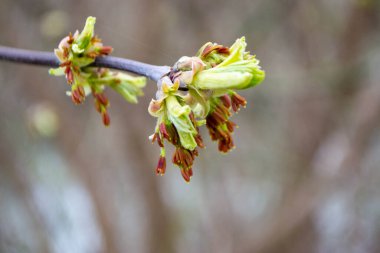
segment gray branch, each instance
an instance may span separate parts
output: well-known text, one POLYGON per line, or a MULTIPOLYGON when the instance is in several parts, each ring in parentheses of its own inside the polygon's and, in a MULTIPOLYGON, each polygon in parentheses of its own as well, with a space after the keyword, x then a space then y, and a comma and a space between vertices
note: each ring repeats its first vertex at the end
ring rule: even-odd
MULTIPOLYGON (((133 60, 116 57, 107 56, 105 57, 98 57, 93 64, 89 65, 95 67, 104 67, 119 70, 131 72, 136 74, 145 76, 154 81, 158 81, 161 77, 170 71, 170 67, 166 66, 162 66, 152 65, 133 60)), ((21 63, 44 66, 53 67, 59 67, 60 63, 54 53, 49 52, 35 51, 29 50, 19 49, 8 47, 0 46, 0 60, 3 60, 12 62, 21 63)))

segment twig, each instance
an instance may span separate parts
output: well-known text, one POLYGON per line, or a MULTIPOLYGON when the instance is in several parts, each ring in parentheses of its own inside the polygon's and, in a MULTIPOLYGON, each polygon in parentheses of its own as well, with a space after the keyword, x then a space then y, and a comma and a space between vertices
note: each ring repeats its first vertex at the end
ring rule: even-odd
MULTIPOLYGON (((97 58, 94 63, 89 66, 96 67, 103 67, 125 71, 131 72, 136 74, 145 76, 149 78, 154 81, 158 81, 161 77, 170 71, 170 67, 166 66, 162 66, 152 65, 133 60, 116 57, 107 56, 97 58)), ((4 60, 19 63, 31 64, 36 65, 54 67, 58 67, 60 63, 54 54, 50 52, 36 51, 29 50, 19 49, 8 47, 0 46, 0 60, 4 60)))

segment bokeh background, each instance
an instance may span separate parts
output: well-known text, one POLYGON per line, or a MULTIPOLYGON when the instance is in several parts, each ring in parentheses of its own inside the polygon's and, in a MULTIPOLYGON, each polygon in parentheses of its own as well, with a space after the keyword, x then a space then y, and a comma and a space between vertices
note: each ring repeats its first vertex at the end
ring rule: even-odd
POLYGON ((233 118, 240 125, 234 136, 237 148, 227 155, 218 154, 215 142, 206 141, 207 148, 201 151, 194 168, 195 174, 190 184, 185 184, 177 168, 170 164, 165 176, 157 177, 154 172, 159 153, 157 146, 150 143, 148 137, 154 129, 155 119, 148 115, 147 106, 155 91, 155 84, 150 80, 138 105, 128 104, 111 91, 107 93, 111 100, 111 126, 105 129, 90 100, 81 106, 74 106, 65 94, 68 87, 63 78, 48 76, 47 68, 0 62, 0 252, 78 253, 95 252, 214 252, 348 253, 380 252, 380 4, 378 0, 259 0, 230 1, 122 0, 115 1, 86 0, 0 0, 0 45, 51 51, 68 32, 83 28, 87 15, 97 16, 96 32, 106 44, 115 47, 114 55, 160 65, 171 65, 182 55, 192 55, 208 40, 230 46, 238 36, 246 35, 249 50, 256 54, 267 73, 267 79, 260 86, 240 93, 248 99, 248 106, 233 118))

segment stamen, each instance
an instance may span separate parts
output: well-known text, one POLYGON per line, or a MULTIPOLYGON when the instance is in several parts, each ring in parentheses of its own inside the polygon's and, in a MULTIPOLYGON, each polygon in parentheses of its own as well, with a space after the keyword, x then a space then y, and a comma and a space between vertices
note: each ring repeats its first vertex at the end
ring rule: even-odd
POLYGON ((106 111, 101 114, 102 115, 102 119, 103 123, 105 126, 109 126, 110 124, 110 117, 109 115, 106 111))
POLYGON ((109 105, 109 101, 105 95, 103 94, 105 93, 101 93, 99 94, 95 94, 96 99, 97 99, 102 105, 107 106, 109 105))
POLYGON ((161 148, 164 147, 163 141, 162 140, 159 134, 157 134, 157 142, 158 144, 161 148))
POLYGON ((240 105, 241 106, 245 107, 247 103, 247 102, 244 97, 243 97, 236 93, 233 93, 231 96, 233 110, 236 112, 237 111, 240 109, 240 105))
POLYGON ((164 123, 161 123, 159 127, 159 130, 163 137, 164 138, 165 138, 170 141, 171 138, 170 137, 167 131, 166 127, 164 123))
POLYGON ((231 98, 226 94, 222 96, 221 95, 220 99, 225 107, 230 108, 231 106, 231 98))
POLYGON ((183 168, 181 168, 181 172, 182 176, 186 182, 190 182, 190 176, 188 170, 187 170, 183 168))
POLYGON ((160 156, 156 169, 156 174, 159 175, 164 175, 166 170, 166 158, 164 156, 160 156))

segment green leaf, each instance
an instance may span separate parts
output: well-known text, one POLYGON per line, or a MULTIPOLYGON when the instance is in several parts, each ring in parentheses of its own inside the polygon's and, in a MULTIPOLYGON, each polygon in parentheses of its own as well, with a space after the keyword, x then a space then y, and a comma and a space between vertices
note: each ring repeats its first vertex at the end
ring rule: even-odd
POLYGON ((55 76, 61 76, 65 75, 64 70, 66 70, 62 67, 58 67, 60 68, 53 68, 49 69, 49 74, 55 76))
POLYGON ((82 53, 87 47, 90 43, 91 40, 94 35, 94 25, 95 27, 96 18, 91 16, 87 18, 86 23, 83 29, 78 38, 74 41, 73 50, 76 53, 82 53))

